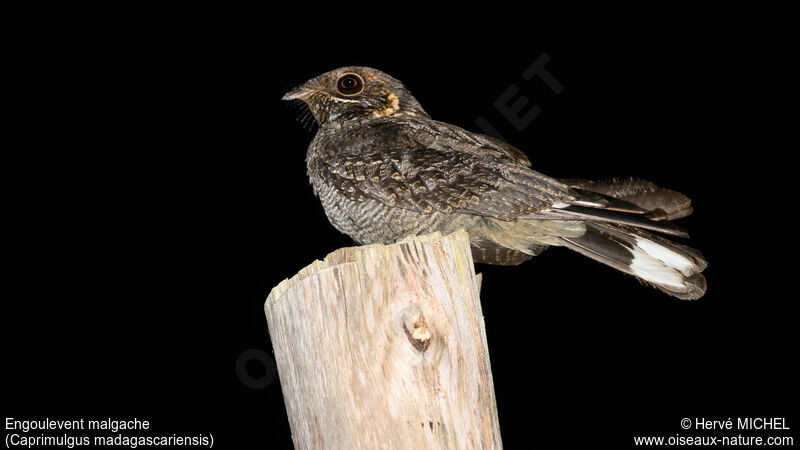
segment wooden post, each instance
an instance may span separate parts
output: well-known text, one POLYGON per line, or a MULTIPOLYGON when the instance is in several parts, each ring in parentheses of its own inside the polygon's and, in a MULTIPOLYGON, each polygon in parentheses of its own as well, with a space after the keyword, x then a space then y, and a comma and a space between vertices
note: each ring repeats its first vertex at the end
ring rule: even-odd
POLYGON ((275 287, 267 297, 265 310, 295 447, 303 449, 458 449, 467 448, 498 449, 502 447, 477 279, 474 271, 467 232, 459 231, 445 237, 435 234, 411 238, 396 244, 343 248, 301 270, 297 275, 275 287))

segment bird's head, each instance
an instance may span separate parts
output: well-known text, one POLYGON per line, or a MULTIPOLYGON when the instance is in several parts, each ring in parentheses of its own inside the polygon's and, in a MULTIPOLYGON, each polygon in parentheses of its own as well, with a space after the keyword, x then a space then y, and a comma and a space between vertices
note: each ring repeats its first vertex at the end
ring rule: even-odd
POLYGON ((428 117, 421 106, 400 81, 376 69, 354 66, 340 68, 315 77, 284 95, 282 100, 301 100, 308 106, 320 126, 330 122, 367 117, 388 117, 397 116, 428 117))

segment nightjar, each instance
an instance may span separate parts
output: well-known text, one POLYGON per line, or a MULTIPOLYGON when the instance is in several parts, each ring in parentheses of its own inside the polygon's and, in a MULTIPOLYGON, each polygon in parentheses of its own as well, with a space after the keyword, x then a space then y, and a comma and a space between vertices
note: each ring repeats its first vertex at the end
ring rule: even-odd
POLYGON ((697 299, 703 295, 707 286, 701 273, 707 265, 699 251, 667 239, 661 235, 688 237, 684 230, 670 222, 693 212, 690 200, 680 193, 634 178, 598 182, 574 179, 554 179, 534 170, 524 152, 496 139, 432 119, 401 82, 376 69, 364 67, 345 67, 317 76, 286 94, 282 99, 303 101, 320 127, 306 152, 307 174, 331 224, 360 244, 390 243, 411 235, 438 232, 446 235, 462 227, 469 233, 474 262, 514 266, 532 258, 551 245, 567 248, 633 276, 673 296, 684 299, 697 299))

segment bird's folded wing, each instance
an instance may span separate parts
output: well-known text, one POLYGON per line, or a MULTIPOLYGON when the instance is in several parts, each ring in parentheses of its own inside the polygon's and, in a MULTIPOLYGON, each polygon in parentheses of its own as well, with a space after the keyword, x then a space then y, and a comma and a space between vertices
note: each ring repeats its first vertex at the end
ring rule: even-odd
POLYGON ((600 181, 579 180, 575 179, 559 180, 573 188, 596 193, 633 204, 647 212, 661 211, 662 215, 649 214, 650 218, 657 220, 674 220, 685 217, 691 214, 693 210, 691 200, 682 193, 661 187, 649 181, 633 178, 625 178, 600 181))
POLYGON ((492 137, 468 131, 454 125, 436 121, 416 121, 418 122, 408 121, 408 127, 416 127, 414 137, 416 141, 428 148, 449 150, 457 147, 463 152, 477 156, 487 158, 501 162, 532 167, 527 155, 515 147, 492 137))
POLYGON ((442 212, 459 212, 493 217, 508 220, 547 209, 569 196, 569 188, 561 182, 529 169, 509 156, 502 156, 480 149, 476 139, 425 138, 426 133, 435 133, 429 129, 423 132, 404 123, 385 122, 380 125, 380 132, 359 137, 359 144, 326 151, 324 157, 319 156, 310 160, 327 183, 355 201, 373 199, 389 205, 425 213, 442 212))

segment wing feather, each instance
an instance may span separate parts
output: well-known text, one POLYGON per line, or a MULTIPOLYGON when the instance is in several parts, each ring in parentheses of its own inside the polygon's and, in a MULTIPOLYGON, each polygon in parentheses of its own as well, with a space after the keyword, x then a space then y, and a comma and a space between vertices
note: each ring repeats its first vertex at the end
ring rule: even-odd
POLYGON ((529 162, 519 150, 493 139, 445 124, 406 120, 376 120, 372 125, 376 132, 352 138, 359 139, 358 144, 329 149, 312 161, 326 182, 354 200, 375 199, 385 204, 424 213, 443 212, 456 212, 486 216, 508 220, 547 209, 569 195, 569 188, 562 183, 528 168, 529 162))

